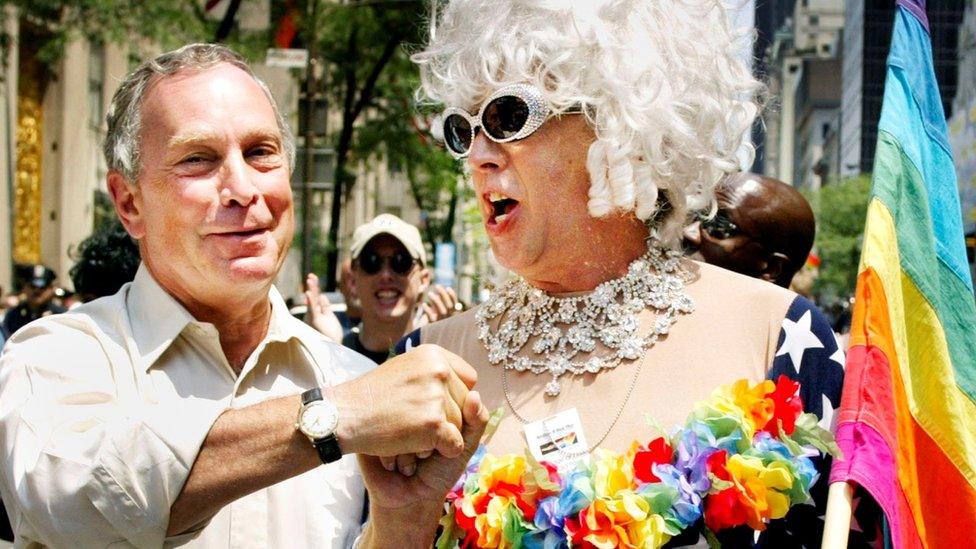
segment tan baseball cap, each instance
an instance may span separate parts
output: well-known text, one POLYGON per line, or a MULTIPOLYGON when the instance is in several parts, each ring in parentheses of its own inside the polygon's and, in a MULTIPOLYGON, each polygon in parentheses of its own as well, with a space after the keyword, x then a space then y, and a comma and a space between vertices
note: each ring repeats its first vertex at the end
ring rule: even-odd
POLYGON ((367 243, 375 237, 381 234, 389 234, 401 242, 411 256, 420 261, 421 265, 426 265, 426 255, 419 231, 416 227, 391 214, 380 214, 371 221, 358 227, 353 234, 350 250, 353 260, 357 259, 367 243))

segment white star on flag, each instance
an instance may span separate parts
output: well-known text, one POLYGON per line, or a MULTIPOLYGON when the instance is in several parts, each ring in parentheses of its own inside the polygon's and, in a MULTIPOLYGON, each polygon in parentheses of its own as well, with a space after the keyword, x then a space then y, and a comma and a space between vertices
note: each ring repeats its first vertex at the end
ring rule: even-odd
POLYGON ((780 356, 788 353, 795 370, 799 374, 803 355, 806 349, 815 348, 824 348, 823 344, 815 334, 810 330, 812 319, 811 311, 807 310, 796 323, 786 317, 783 322, 782 329, 785 334, 784 343, 775 355, 780 356))
POLYGON ((835 415, 836 411, 826 394, 822 394, 822 406, 821 419, 818 423, 819 426, 832 432, 835 432, 835 415))
POLYGON ((838 363, 841 367, 845 367, 845 352, 839 348, 828 358, 838 363))

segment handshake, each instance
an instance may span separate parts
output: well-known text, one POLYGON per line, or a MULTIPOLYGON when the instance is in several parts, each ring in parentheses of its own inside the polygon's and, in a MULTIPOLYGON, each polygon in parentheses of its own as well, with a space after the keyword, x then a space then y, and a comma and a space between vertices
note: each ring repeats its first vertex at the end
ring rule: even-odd
POLYGON ((368 374, 334 388, 330 396, 340 413, 336 434, 343 452, 359 454, 360 465, 369 494, 371 516, 421 507, 429 509, 432 519, 431 536, 443 505, 444 497, 460 476, 468 460, 477 448, 489 415, 474 387, 477 377, 475 369, 457 355, 433 345, 421 345, 407 353, 390 359, 368 374))

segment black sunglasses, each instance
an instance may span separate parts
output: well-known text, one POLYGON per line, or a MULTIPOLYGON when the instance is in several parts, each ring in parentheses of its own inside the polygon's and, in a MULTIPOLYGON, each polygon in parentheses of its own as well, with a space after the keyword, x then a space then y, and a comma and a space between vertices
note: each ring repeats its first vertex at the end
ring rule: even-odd
POLYGON ((374 275, 382 270, 384 264, 388 264, 391 270, 398 275, 404 275, 410 272, 416 260, 407 253, 399 252, 389 256, 381 256, 375 252, 369 251, 364 251, 357 260, 361 270, 369 275, 374 275))
MULTIPOLYGON (((476 117, 464 110, 456 107, 447 108, 443 114, 443 130, 445 143, 453 156, 459 159, 468 155, 478 128, 482 128, 487 137, 498 144, 526 138, 542 126, 552 113, 546 103, 540 90, 528 84, 516 84, 502 88, 491 95, 481 108, 476 117)), ((563 114, 580 114, 580 110, 574 109, 563 114)))
POLYGON ((714 239, 722 240, 730 238, 742 232, 737 225, 729 219, 726 213, 720 210, 711 218, 699 216, 699 220, 701 229, 714 239))

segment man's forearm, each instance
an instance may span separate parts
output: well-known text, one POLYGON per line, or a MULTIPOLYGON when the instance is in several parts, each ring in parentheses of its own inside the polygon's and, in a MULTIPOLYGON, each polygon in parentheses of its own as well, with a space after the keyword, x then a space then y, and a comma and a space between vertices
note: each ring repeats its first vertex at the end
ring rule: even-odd
POLYGON ((211 517, 224 506, 245 495, 305 472, 322 463, 308 440, 295 429, 294 424, 300 401, 298 395, 274 399, 241 409, 227 411, 219 416, 206 438, 181 492, 171 507, 167 535, 171 536, 186 532, 211 517))
MULTIPOLYGON (((463 449, 460 405, 477 376, 473 369, 458 358, 430 347, 421 346, 411 354, 395 358, 364 376, 323 390, 325 397, 335 405, 339 414, 339 424, 335 433, 343 452, 385 456, 437 451, 444 456, 457 456, 463 449), (458 370, 465 376, 463 381, 458 375, 458 370)), ((211 517, 222 507, 239 498, 307 471, 321 464, 321 459, 307 438, 296 429, 295 424, 300 407, 300 396, 294 395, 223 413, 216 421, 206 437, 180 494, 171 506, 167 535, 187 532, 211 517)))
POLYGON ((426 505, 420 510, 415 505, 394 510, 377 508, 374 504, 370 506, 370 516, 357 549, 401 549, 405 547, 432 547, 439 520, 443 513, 443 503, 434 501, 432 505, 426 505))

